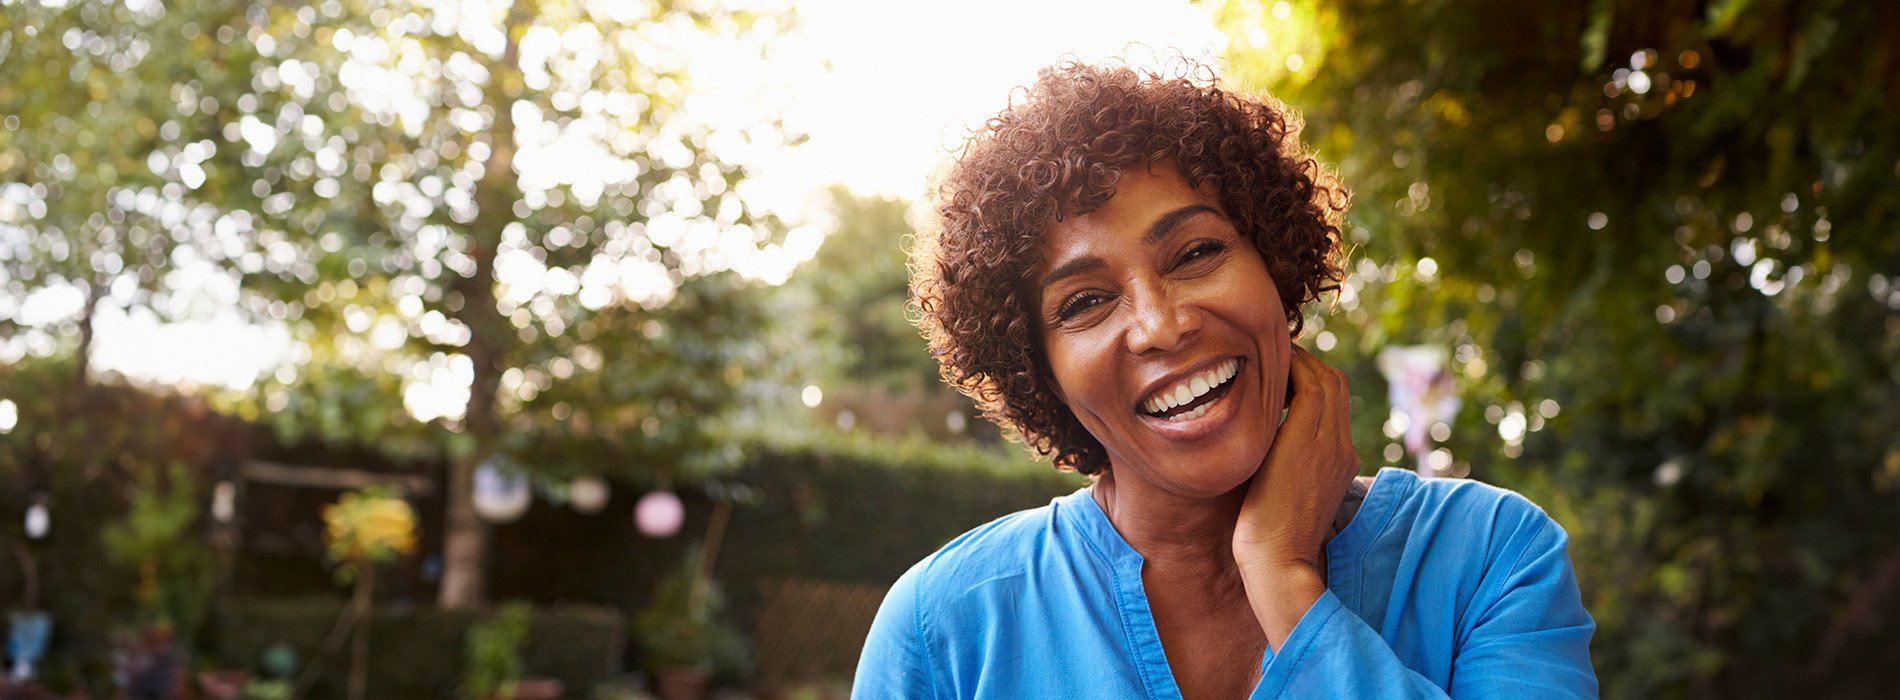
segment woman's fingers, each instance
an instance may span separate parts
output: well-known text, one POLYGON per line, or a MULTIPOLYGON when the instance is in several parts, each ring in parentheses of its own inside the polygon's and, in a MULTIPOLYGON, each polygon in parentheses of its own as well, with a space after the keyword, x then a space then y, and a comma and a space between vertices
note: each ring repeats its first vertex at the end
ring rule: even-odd
POLYGON ((1288 414, 1281 430, 1296 428, 1295 434, 1303 436, 1312 433, 1319 425, 1317 421, 1327 402, 1328 388, 1316 365, 1317 361, 1294 344, 1289 364, 1288 389, 1288 414))
POLYGON ((1237 556, 1287 557, 1317 563, 1319 545, 1328 532, 1339 503, 1360 466, 1350 438, 1350 392, 1343 374, 1295 345, 1289 363, 1289 390, 1295 397, 1261 469, 1252 482, 1236 534, 1237 556), (1261 551, 1261 547, 1280 550, 1276 552, 1261 551))
POLYGON ((1294 364, 1300 365, 1314 377, 1309 382, 1320 396, 1314 408, 1317 432, 1329 442, 1335 457, 1332 461, 1343 471, 1349 467, 1353 476, 1357 474, 1359 462, 1350 434, 1350 386, 1345 374, 1295 345, 1293 355, 1294 364))
POLYGON ((1289 391, 1293 398, 1289 406, 1290 411, 1286 423, 1292 425, 1297 417, 1313 434, 1320 434, 1349 425, 1349 390, 1344 374, 1294 344, 1290 362, 1289 391))

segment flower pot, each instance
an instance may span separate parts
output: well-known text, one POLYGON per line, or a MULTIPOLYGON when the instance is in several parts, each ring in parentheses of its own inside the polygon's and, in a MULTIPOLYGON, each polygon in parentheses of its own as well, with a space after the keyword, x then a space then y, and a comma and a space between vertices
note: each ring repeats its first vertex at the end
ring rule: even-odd
POLYGON ((52 628, 52 620, 49 614, 42 610, 10 611, 7 644, 8 655, 15 662, 10 674, 14 681, 25 681, 35 679, 38 663, 46 649, 52 628))
POLYGON ((236 700, 242 696, 250 678, 250 672, 243 670, 227 670, 223 671, 200 671, 195 675, 204 700, 236 700))
POLYGON ((561 680, 548 678, 532 678, 519 680, 516 684, 513 700, 559 700, 565 688, 561 680))
POLYGON ((654 689, 660 700, 705 700, 708 688, 708 677, 705 670, 694 667, 669 667, 656 670, 654 689))

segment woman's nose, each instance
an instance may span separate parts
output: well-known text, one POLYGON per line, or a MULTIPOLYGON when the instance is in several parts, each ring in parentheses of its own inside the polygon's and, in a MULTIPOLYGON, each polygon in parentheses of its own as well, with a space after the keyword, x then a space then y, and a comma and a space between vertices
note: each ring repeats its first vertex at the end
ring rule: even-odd
POLYGON ((1135 303, 1132 326, 1128 333, 1129 350, 1136 354, 1174 349, 1187 337, 1199 329, 1201 316, 1188 304, 1177 298, 1161 285, 1144 285, 1135 292, 1135 303))

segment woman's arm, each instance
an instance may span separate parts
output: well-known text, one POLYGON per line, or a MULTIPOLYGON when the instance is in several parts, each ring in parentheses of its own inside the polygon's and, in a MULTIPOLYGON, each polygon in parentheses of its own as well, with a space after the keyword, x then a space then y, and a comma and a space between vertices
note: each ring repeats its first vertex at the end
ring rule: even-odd
POLYGON ((1279 650, 1326 588, 1321 573, 1322 548, 1336 514, 1361 464, 1350 437, 1349 391, 1345 376, 1295 345, 1291 356, 1289 384, 1293 398, 1261 469, 1254 476, 1237 522, 1232 547, 1251 605, 1272 650, 1279 650))
POLYGON ((1349 396, 1344 375, 1295 347, 1292 365, 1293 402, 1260 472, 1256 475, 1236 527, 1233 548, 1252 608, 1269 640, 1268 660, 1254 698, 1345 697, 1416 698, 1595 698, 1597 688, 1587 649, 1594 625, 1584 610, 1566 551, 1567 535, 1546 515, 1518 497, 1521 507, 1494 510, 1518 515, 1470 525, 1485 527, 1487 537, 1459 540, 1468 547, 1496 541, 1498 549, 1471 553, 1471 561, 1484 566, 1484 577, 1467 607, 1459 602, 1449 582, 1417 579, 1414 607, 1429 615, 1453 616, 1432 628, 1458 631, 1445 640, 1423 640, 1451 658, 1445 687, 1406 666, 1384 638, 1328 592, 1321 570, 1323 547, 1334 514, 1360 465, 1349 432, 1349 396))
POLYGON ((920 565, 908 571, 893 585, 879 609, 861 652, 852 687, 851 697, 855 700, 896 699, 928 699, 936 696, 931 665, 925 657, 925 642, 920 611, 920 565))
MULTIPOLYGON (((1595 627, 1583 608, 1566 551, 1567 537, 1560 527, 1540 512, 1502 536, 1499 552, 1516 552, 1487 572, 1469 606, 1460 611, 1450 584, 1416 591, 1420 616, 1455 616, 1459 639, 1442 639, 1442 649, 1452 657, 1445 688, 1404 664, 1385 639, 1344 605, 1332 592, 1322 593, 1278 651, 1267 660, 1253 698, 1359 697, 1396 698, 1596 698, 1598 689, 1587 647, 1595 627)), ((1501 521, 1492 524, 1506 528, 1513 524, 1501 521)))

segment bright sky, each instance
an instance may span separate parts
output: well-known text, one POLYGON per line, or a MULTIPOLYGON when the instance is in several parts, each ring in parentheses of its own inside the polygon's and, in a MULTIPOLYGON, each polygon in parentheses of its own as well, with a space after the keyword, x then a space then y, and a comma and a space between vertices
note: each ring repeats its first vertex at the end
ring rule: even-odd
MULTIPOLYGON (((801 72, 786 119, 790 128, 810 135, 807 144, 764 162, 765 187, 779 194, 779 201, 798 201, 807 210, 783 212, 792 220, 822 221, 812 194, 841 181, 859 193, 921 197, 928 172, 949 146, 1007 102, 1011 88, 1033 81, 1037 69, 1070 52, 1088 61, 1118 55, 1137 65, 1152 64, 1156 52, 1175 48, 1191 57, 1216 56, 1226 44, 1207 14, 1181 0, 903 0, 798 0, 796 4, 808 42, 805 52, 823 57, 833 70, 801 72)), ((242 389, 278 367, 290 353, 285 330, 245 324, 235 309, 236 289, 211 281, 196 302, 199 320, 165 326, 148 314, 107 311, 98 317, 95 366, 147 381, 174 383, 182 380, 242 389)), ((61 318, 77 311, 76 293, 39 294, 15 309, 23 320, 39 317, 61 318)), ((793 236, 763 268, 786 270, 814 253, 818 239, 810 232, 793 236)), ((697 84, 698 89, 741 91, 753 88, 739 79, 697 84)), ((27 351, 28 339, 0 346, 0 361, 27 351)), ((445 395, 462 395, 443 386, 445 395)))
POLYGON ((1038 69, 1071 52, 1086 60, 1125 55, 1134 64, 1152 63, 1153 54, 1173 47, 1192 57, 1219 55, 1227 44, 1206 13, 1181 0, 990 0, 942 1, 802 0, 796 5, 809 33, 833 65, 833 71, 800 92, 802 125, 812 136, 803 154, 813 183, 842 182, 861 192, 918 197, 924 192, 924 178, 946 146, 958 144, 968 128, 1006 105, 1011 88, 1032 83, 1038 69), (1136 41, 1153 49, 1128 46, 1136 41))

